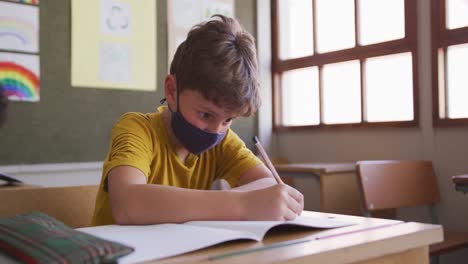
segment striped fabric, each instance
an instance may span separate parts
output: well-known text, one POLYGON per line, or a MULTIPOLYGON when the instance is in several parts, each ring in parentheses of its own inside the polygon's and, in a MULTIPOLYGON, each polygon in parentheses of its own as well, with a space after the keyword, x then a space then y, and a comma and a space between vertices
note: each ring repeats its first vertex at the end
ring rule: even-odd
POLYGON ((115 242, 109 241, 72 229, 61 222, 47 215, 40 212, 35 211, 30 213, 22 214, 13 217, 0 219, 0 250, 4 253, 24 263, 114 263, 118 258, 133 252, 133 248, 115 242))

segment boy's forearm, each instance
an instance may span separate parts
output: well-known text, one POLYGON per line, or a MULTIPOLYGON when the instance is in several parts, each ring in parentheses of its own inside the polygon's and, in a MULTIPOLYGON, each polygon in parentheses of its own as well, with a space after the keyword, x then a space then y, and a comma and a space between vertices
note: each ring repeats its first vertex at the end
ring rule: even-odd
POLYGON ((242 193, 238 192, 220 191, 212 191, 196 190, 149 184, 129 185, 125 191, 125 196, 121 199, 117 199, 118 203, 113 205, 114 217, 117 224, 146 224, 169 223, 179 223, 194 220, 242 220, 242 207, 240 201, 242 193))
POLYGON ((265 177, 240 186, 233 188, 230 190, 239 191, 249 191, 261 189, 269 187, 273 185, 277 184, 274 178, 270 177, 265 177))

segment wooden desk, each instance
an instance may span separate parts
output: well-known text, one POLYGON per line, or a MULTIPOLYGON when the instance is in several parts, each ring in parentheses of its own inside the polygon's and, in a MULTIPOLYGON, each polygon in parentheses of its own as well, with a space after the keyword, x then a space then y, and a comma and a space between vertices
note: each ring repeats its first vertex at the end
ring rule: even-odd
POLYGON ((307 178, 311 178, 317 180, 319 184, 319 191, 320 207, 317 209, 323 212, 357 215, 361 215, 360 204, 360 196, 356 178, 355 163, 293 163, 289 164, 280 164, 274 166, 281 176, 285 176, 307 178))
POLYGON ((461 175, 453 176, 452 179, 455 185, 455 189, 464 193, 467 193, 468 191, 468 174, 464 174, 466 175, 461 175))
POLYGON ((443 240, 442 226, 373 218, 366 218, 362 217, 311 212, 307 212, 303 214, 315 217, 332 217, 339 219, 357 221, 358 225, 324 231, 299 229, 292 232, 278 230, 260 242, 242 241, 227 243, 175 257, 165 259, 151 263, 264 263, 363 263, 367 264, 388 263, 412 264, 419 263, 429 264, 428 245, 443 240), (211 257, 244 249, 254 248, 291 239, 309 239, 310 241, 302 243, 239 255, 216 260, 210 260, 211 257))

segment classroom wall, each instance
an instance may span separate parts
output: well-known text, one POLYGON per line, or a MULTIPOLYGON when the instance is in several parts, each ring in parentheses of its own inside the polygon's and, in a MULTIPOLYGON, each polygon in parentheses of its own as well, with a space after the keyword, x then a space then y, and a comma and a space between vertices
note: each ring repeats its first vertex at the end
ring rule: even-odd
MULTIPOLYGON (((71 29, 70 20, 70 0, 41 0, 40 5, 40 41, 41 101, 37 103, 10 102, 7 122, 0 130, 0 165, 91 162, 104 160, 109 143, 111 127, 123 113, 130 111, 147 112, 154 111, 163 95, 163 81, 167 71, 167 26, 166 1, 157 0, 157 70, 157 90, 153 92, 132 91, 71 87, 70 82, 71 29)), ((255 0, 250 0, 236 1, 235 12, 243 26, 255 36, 255 0)), ((251 138, 256 132, 256 117, 237 119, 232 128, 251 146, 251 138)))
MULTIPOLYGON (((420 70, 418 76, 421 87, 420 94, 420 125, 416 128, 387 128, 323 130, 303 131, 280 133, 271 133, 271 115, 264 116, 262 111, 259 118, 259 125, 267 123, 261 120, 269 118, 270 123, 258 128, 261 134, 266 134, 272 138, 270 146, 275 155, 287 157, 294 162, 349 162, 367 159, 426 159, 433 160, 436 170, 442 201, 437 208, 441 221, 446 227, 462 229, 468 232, 468 196, 455 191, 451 179, 452 175, 468 173, 468 127, 450 128, 433 128, 432 123, 432 99, 430 53, 430 1, 418 0, 418 6, 420 10, 418 21, 419 33, 418 37, 420 50, 419 63, 420 70)), ((468 249, 442 257, 442 263, 464 263, 468 257, 468 249)), ((258 24, 267 23, 269 14, 265 10, 269 4, 258 1, 259 7, 258 24)), ((301 181, 298 187, 306 194, 306 205, 313 202, 315 195, 307 192, 311 187, 307 181, 301 181)), ((263 45, 259 48, 268 48, 268 38, 259 40, 263 45)), ((271 100, 265 100, 264 107, 271 108, 271 100)), ((409 217, 410 211, 399 212, 404 217, 409 217)), ((425 211, 420 211, 416 217, 423 219, 425 211)), ((271 92, 267 92, 267 96, 271 96, 271 92)), ((261 57, 260 61, 266 59, 261 57)))

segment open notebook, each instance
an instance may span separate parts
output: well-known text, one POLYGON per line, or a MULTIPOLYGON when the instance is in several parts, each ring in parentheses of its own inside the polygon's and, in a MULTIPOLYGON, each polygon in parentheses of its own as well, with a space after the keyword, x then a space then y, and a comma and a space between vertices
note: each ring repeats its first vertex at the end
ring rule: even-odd
POLYGON ((303 216, 299 216, 293 221, 193 221, 180 224, 164 224, 137 226, 127 225, 112 225, 82 228, 78 230, 106 239, 122 243, 135 248, 134 252, 120 259, 118 263, 132 263, 158 259, 178 255, 218 244, 223 242, 241 239, 249 239, 258 241, 262 240, 269 230, 278 226, 298 226, 324 229, 342 227, 356 224, 351 222, 346 222, 333 219, 303 216))

